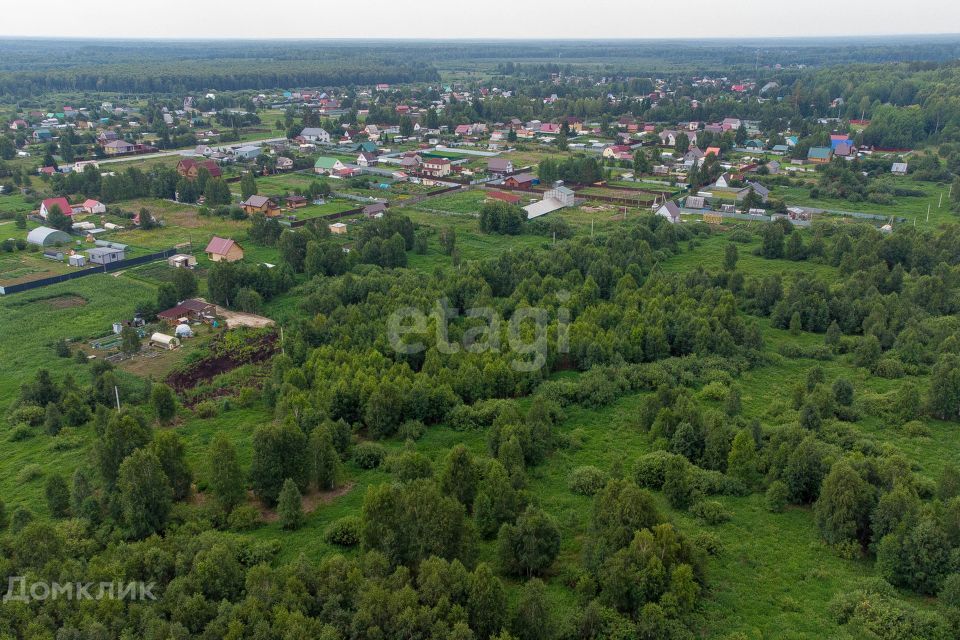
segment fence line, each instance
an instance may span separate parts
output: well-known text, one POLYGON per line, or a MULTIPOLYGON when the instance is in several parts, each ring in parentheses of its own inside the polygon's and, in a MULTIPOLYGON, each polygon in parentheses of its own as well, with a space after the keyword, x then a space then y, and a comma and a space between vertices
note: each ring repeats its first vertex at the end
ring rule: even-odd
POLYGON ((4 295, 26 291, 99 273, 107 273, 165 258, 178 253, 177 248, 171 248, 159 252, 127 259, 104 265, 99 265, 32 281, 4 286, 0 286, 0 295, 4 295))

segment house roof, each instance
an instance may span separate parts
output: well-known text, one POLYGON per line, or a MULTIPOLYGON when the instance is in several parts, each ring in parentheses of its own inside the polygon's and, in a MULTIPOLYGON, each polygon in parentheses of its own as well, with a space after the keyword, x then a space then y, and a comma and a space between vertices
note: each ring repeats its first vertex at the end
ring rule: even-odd
POLYGON ((508 180, 512 180, 521 183, 528 182, 532 182, 536 179, 534 175, 530 173, 522 173, 510 177, 508 180))
POLYGON ((308 137, 325 137, 329 134, 323 128, 313 127, 307 127, 302 130, 300 135, 305 138, 308 137))
POLYGON ((88 199, 84 201, 83 206, 85 208, 93 208, 101 205, 102 204, 98 201, 93 199, 88 199))
POLYGON ((247 198, 247 200, 241 203, 242 205, 254 207, 258 208, 262 207, 270 202, 269 198, 265 196, 259 195, 252 195, 247 198))
POLYGON ((489 158, 487 162, 487 166, 488 170, 499 171, 506 171, 512 166, 512 162, 508 159, 504 158, 489 158))
POLYGON ((53 206, 57 206, 64 215, 72 215, 72 207, 65 197, 57 197, 55 198, 47 198, 42 201, 42 208, 49 212, 53 206))
POLYGON ((210 173, 211 177, 220 177, 222 173, 220 168, 214 160, 203 160, 199 161, 189 158, 184 158, 179 161, 178 166, 182 167, 184 170, 188 170, 194 167, 200 168, 201 167, 205 168, 210 173))
POLYGON ((377 202, 379 203, 370 204, 364 207, 362 211, 365 214, 372 214, 381 212, 386 210, 386 204, 377 202))
POLYGON ((669 214, 671 218, 675 219, 679 219, 680 215, 680 209, 678 205, 672 200, 667 200, 657 211, 658 214, 665 209, 669 214))
POLYGON ((338 159, 330 157, 319 157, 316 161, 314 165, 315 168, 332 169, 339 163, 338 159))
POLYGON ((238 243, 231 239, 214 236, 207 245, 205 252, 221 255, 226 255, 234 245, 242 249, 238 243))
POLYGON ((830 159, 832 152, 831 148, 827 147, 811 147, 808 152, 808 159, 830 159))

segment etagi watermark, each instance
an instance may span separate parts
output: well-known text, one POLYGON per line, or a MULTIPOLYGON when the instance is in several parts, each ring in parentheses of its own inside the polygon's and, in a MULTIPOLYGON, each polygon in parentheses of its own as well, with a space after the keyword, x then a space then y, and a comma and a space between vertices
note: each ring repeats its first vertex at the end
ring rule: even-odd
POLYGON ((426 338, 431 332, 429 323, 432 319, 435 345, 440 354, 454 354, 463 351, 474 353, 492 352, 499 353, 503 350, 504 325, 506 325, 506 341, 510 349, 519 356, 510 361, 511 368, 519 372, 531 372, 539 370, 546 364, 549 347, 548 330, 554 319, 556 328, 555 347, 557 353, 569 353, 570 309, 563 305, 571 298, 568 292, 562 291, 555 294, 560 304, 552 315, 550 310, 540 307, 525 306, 517 308, 508 320, 504 320, 495 308, 489 307, 475 307, 464 310, 462 314, 445 299, 437 300, 429 314, 416 307, 403 307, 393 312, 388 319, 388 338, 391 346, 397 353, 412 354, 424 351, 427 347, 423 342, 410 340, 406 336, 426 338), (457 318, 467 318, 467 326, 459 342, 450 342, 449 322, 457 318))
POLYGON ((8 589, 1 601, 6 602, 21 602, 44 601, 61 599, 72 600, 121 600, 140 601, 157 599, 153 591, 156 583, 132 582, 125 583, 117 582, 57 582, 35 581, 28 583, 25 576, 10 576, 8 580, 8 589))

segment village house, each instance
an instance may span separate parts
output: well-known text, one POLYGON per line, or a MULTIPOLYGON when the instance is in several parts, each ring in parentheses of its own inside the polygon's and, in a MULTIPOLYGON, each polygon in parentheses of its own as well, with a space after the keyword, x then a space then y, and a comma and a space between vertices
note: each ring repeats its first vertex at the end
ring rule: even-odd
POLYGON ((320 157, 315 161, 314 168, 315 173, 320 174, 331 174, 347 167, 338 159, 330 157, 320 157))
POLYGON ((212 320, 216 315, 216 306, 199 299, 188 299, 183 301, 178 305, 172 308, 162 311, 157 314, 158 318, 172 324, 178 323, 182 320, 195 321, 205 321, 212 320))
POLYGON ((106 155, 119 155, 131 153, 135 150, 135 145, 124 140, 114 140, 103 144, 103 150, 106 155))
POLYGON ((294 196, 287 196, 285 199, 285 205, 288 210, 292 210, 300 208, 307 206, 308 201, 306 197, 302 196, 292 195, 294 196))
POLYGON ((330 134, 324 129, 317 127, 307 127, 301 131, 300 136, 305 142, 328 144, 331 142, 330 134))
POLYGON ((42 218, 47 219, 54 206, 58 207, 61 213, 67 216, 73 216, 73 209, 65 197, 45 198, 41 203, 39 213, 42 218))
POLYGON ((93 199, 86 199, 82 206, 83 211, 90 214, 101 214, 106 213, 106 207, 103 203, 93 199))
POLYGON ((678 223, 681 221, 680 214, 680 209, 674 201, 669 200, 664 203, 656 210, 655 215, 666 218, 671 223, 678 223))
POLYGON ((426 157, 423 161, 421 172, 434 177, 444 177, 449 175, 452 171, 451 161, 446 158, 438 158, 426 157))
POLYGON ((288 171, 293 169, 294 163, 292 159, 284 156, 280 156, 276 158, 276 171, 288 171))
POLYGON ((365 152, 361 152, 357 158, 356 164, 359 166, 364 168, 374 166, 377 164, 377 156, 373 153, 365 152))
POLYGON ((379 202, 364 206, 362 214, 369 218, 379 218, 383 216, 387 208, 386 204, 379 202))
POLYGON ((182 158, 177 165, 177 174, 191 181, 196 179, 201 168, 206 169, 211 177, 220 177, 222 173, 220 168, 214 160, 195 160, 191 158, 182 158))
POLYGON ((261 195, 251 195, 244 201, 239 204, 247 215, 252 215, 256 213, 261 213, 268 216, 272 216, 279 215, 279 206, 269 198, 261 195))
POLYGON ((815 164, 825 164, 831 161, 833 153, 832 149, 828 147, 811 147, 808 152, 807 158, 808 162, 815 164))
POLYGON ((511 188, 528 189, 538 182, 538 180, 533 174, 527 173, 521 173, 507 178, 504 181, 504 185, 511 188))
POLYGON ((495 157, 487 159, 487 171, 492 174, 497 175, 505 175, 513 172, 514 169, 512 161, 506 158, 495 157))
POLYGON ((234 262, 242 259, 244 255, 242 247, 232 239, 214 236, 207 245, 205 252, 208 258, 214 262, 234 262))

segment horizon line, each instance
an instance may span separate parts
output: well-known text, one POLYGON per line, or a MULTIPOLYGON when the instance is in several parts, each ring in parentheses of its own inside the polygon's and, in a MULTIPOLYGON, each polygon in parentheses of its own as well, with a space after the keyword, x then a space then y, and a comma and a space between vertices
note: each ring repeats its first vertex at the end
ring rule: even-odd
POLYGON ((960 38, 960 32, 929 32, 883 33, 879 32, 860 34, 805 35, 774 36, 769 35, 689 36, 644 36, 640 37, 624 36, 546 37, 452 36, 442 38, 413 36, 339 36, 331 37, 285 36, 281 35, 257 37, 207 36, 155 36, 133 37, 95 36, 23 35, 0 34, 0 40, 16 41, 41 40, 55 40, 61 42, 173 42, 180 41, 203 42, 215 41, 222 42, 269 42, 273 41, 290 42, 493 42, 632 42, 705 41, 726 42, 739 40, 779 41, 802 40, 822 40, 888 38, 960 38))

